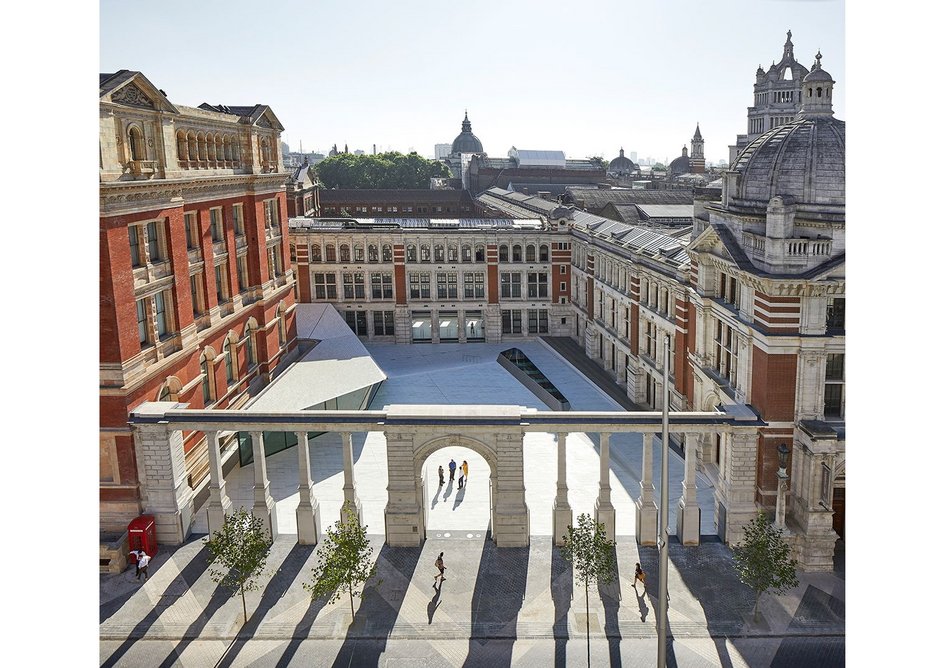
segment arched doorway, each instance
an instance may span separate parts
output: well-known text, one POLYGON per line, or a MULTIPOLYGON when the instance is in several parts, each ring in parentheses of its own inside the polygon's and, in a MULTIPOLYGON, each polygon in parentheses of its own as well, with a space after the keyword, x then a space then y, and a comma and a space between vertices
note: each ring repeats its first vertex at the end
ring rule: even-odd
POLYGON ((492 486, 493 472, 491 457, 494 453, 488 452, 484 455, 479 450, 488 451, 487 445, 472 443, 468 439, 460 438, 454 441, 441 438, 433 445, 433 449, 419 455, 423 460, 414 462, 420 466, 425 537, 448 537, 452 535, 483 534, 491 537, 492 533, 494 506, 492 486), (460 483, 463 463, 468 466, 469 476, 460 483), (439 473, 440 466, 443 470, 443 480, 441 485, 439 473), (451 462, 456 466, 451 475, 449 466, 451 462))

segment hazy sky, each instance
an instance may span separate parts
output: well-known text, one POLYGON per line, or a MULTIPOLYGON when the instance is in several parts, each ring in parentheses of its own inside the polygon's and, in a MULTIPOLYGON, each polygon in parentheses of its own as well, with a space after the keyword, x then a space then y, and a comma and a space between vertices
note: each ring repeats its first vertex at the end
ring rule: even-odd
POLYGON ((568 157, 616 156, 620 147, 639 156, 674 159, 689 141, 699 120, 708 162, 727 158, 727 147, 745 128, 756 68, 780 59, 787 29, 792 31, 795 57, 809 68, 819 47, 825 69, 835 78, 834 111, 846 121, 843 0, 713 0, 533 2, 478 0, 454 2, 348 0, 344 2, 286 1, 133 2, 101 0, 101 71, 140 70, 175 103, 192 106, 205 102, 233 105, 269 104, 286 129, 283 136, 293 150, 327 150, 333 143, 353 149, 412 150, 431 157, 435 143, 450 143, 459 132, 464 108, 488 154, 504 157, 509 147, 564 150, 568 157))

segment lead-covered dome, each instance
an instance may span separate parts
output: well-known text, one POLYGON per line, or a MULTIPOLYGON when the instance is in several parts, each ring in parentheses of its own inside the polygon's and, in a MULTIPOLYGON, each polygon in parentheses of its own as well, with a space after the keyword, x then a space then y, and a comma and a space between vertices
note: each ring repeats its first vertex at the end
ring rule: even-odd
POLYGON ((463 153, 483 153, 483 148, 481 142, 471 131, 471 124, 466 113, 462 125, 462 132, 452 141, 451 155, 457 155, 463 153))
POLYGON ((623 148, 620 148, 619 156, 611 161, 607 170, 608 173, 613 173, 622 175, 631 174, 635 169, 635 165, 629 158, 625 157, 623 148))

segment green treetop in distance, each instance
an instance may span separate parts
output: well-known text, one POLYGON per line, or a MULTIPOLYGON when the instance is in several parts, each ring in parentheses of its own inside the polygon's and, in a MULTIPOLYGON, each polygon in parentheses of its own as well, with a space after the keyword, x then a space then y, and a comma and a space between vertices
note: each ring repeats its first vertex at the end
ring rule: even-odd
POLYGON ((336 602, 343 593, 348 593, 353 619, 355 615, 353 597, 363 591, 365 583, 375 574, 376 566, 371 560, 373 550, 366 536, 367 526, 361 525, 352 505, 347 502, 344 507, 342 515, 346 518, 336 522, 334 527, 326 528, 326 536, 317 549, 318 563, 312 570, 313 583, 303 583, 303 588, 310 593, 313 599, 318 599, 328 595, 330 604, 336 602))
POLYGON ((260 518, 255 517, 244 508, 240 508, 232 514, 227 516, 221 529, 213 534, 206 544, 212 556, 210 574, 211 578, 223 587, 231 590, 231 596, 236 595, 240 590, 246 624, 247 618, 245 592, 260 589, 258 578, 262 575, 272 543, 269 534, 260 518))
POLYGON ((330 157, 317 164, 315 168, 321 182, 327 188, 354 189, 429 189, 431 178, 449 178, 451 174, 449 168, 441 161, 425 159, 413 152, 406 155, 398 152, 388 152, 373 155, 365 154, 358 155, 343 153, 330 157))
POLYGON ((782 530, 771 523, 765 513, 760 513, 743 528, 744 536, 743 540, 732 548, 735 567, 741 582, 754 590, 756 596, 753 614, 757 621, 759 616, 758 607, 760 597, 766 590, 778 595, 797 586, 796 563, 791 557, 791 550, 782 535, 782 530))

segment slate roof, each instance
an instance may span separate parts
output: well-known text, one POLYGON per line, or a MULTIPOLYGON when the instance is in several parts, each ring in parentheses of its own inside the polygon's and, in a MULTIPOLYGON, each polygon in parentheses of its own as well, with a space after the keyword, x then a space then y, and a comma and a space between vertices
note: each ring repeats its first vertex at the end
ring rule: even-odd
POLYGON ((609 203, 620 204, 693 204, 693 190, 653 190, 637 189, 633 190, 621 189, 593 189, 569 186, 566 191, 574 198, 577 205, 588 210, 593 210, 597 211, 609 203))
POLYGON ((311 218, 303 217, 291 218, 288 223, 289 229, 353 230, 358 229, 441 229, 451 230, 458 229, 543 229, 544 225, 540 219, 530 218, 530 212, 526 212, 528 217, 519 219, 499 218, 369 218, 362 217, 348 218, 311 218))
POLYGON ((468 191, 462 190, 401 189, 325 189, 320 192, 320 205, 350 202, 405 202, 424 201, 448 203, 471 202, 471 198, 468 191))

